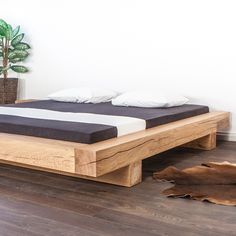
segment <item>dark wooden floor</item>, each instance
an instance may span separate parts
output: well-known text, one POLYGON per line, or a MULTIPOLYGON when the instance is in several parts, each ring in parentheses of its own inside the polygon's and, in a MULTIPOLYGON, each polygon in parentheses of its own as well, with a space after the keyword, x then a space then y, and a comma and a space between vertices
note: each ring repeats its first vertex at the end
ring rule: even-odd
POLYGON ((169 235, 174 236, 211 235, 215 236, 220 235, 236 235, 236 208, 217 205, 182 199, 168 199, 160 194, 161 190, 171 185, 167 183, 157 183, 151 177, 153 172, 164 168, 170 165, 174 165, 180 168, 191 166, 208 161, 221 161, 225 160, 236 162, 236 143, 224 142, 218 144, 217 150, 209 151, 200 151, 184 149, 179 149, 156 156, 144 162, 143 183, 130 189, 67 177, 3 165, 0 165, 0 236, 52 235, 56 236, 63 235, 113 235, 136 235, 169 235))

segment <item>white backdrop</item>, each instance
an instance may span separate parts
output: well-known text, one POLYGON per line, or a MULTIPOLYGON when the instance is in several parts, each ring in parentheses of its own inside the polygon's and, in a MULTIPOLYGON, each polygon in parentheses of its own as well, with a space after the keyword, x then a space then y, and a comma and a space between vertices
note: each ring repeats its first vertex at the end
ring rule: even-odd
POLYGON ((20 98, 41 98, 54 91, 59 89, 83 85, 89 85, 113 88, 120 90, 148 87, 156 88, 157 91, 162 90, 176 91, 187 96, 195 103, 208 105, 213 109, 231 111, 233 116, 232 128, 229 130, 231 139, 236 138, 236 18, 236 1, 220 0, 200 0, 196 1, 188 0, 169 0, 165 1, 157 0, 61 0, 31 0, 12 1, 0 0, 1 4, 1 9, 1 17, 15 25, 20 24, 33 48, 31 57, 28 62, 32 72, 21 76, 21 85, 20 98))

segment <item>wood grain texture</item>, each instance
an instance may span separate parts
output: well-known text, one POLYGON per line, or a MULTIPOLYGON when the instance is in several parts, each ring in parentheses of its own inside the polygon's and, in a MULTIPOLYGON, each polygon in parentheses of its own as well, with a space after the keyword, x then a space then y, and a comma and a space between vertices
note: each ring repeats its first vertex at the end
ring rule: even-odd
POLYGON ((47 172, 68 176, 89 180, 116 185, 126 187, 131 187, 136 185, 142 181, 142 163, 141 161, 133 163, 132 163, 128 166, 119 169, 99 177, 93 177, 75 174, 75 173, 68 172, 45 168, 43 167, 34 166, 21 163, 13 162, 15 163, 4 160, 0 160, 0 163, 5 164, 13 165, 25 168, 42 171, 47 172))
POLYGON ((183 145, 185 147, 197 149, 206 150, 211 150, 215 148, 216 146, 216 129, 212 129, 212 131, 208 135, 195 140, 183 145))
MULTIPOLYGON (((142 160, 151 156, 192 141, 207 136, 218 129, 224 127, 228 124, 227 120, 229 120, 229 113, 225 112, 212 112, 210 113, 174 122, 156 127, 132 134, 82 147, 75 150, 76 160, 76 173, 89 176, 97 177, 128 165, 132 162, 142 160)), ((213 142, 214 140, 214 134, 208 141, 213 142)))
POLYGON ((32 137, 20 135, 6 134, 0 133, 0 162, 53 172, 80 177, 110 183, 126 186, 131 186, 140 182, 141 176, 141 161, 151 156, 195 140, 202 138, 201 144, 205 143, 206 148, 210 149, 214 147, 214 134, 218 128, 226 127, 229 123, 229 113, 225 112, 212 112, 206 114, 178 121, 163 125, 143 131, 93 144, 85 144, 32 137), (203 138, 204 137, 212 137, 210 138, 203 138))
POLYGON ((236 216, 235 207, 228 207, 181 199, 173 199, 167 198, 160 193, 172 184, 163 182, 159 183, 152 179, 153 172, 162 170, 171 165, 179 169, 191 167, 206 162, 220 162, 225 161, 236 162, 236 143, 230 142, 219 142, 215 150, 209 151, 179 148, 163 153, 143 161, 143 182, 132 188, 126 188, 55 174, 38 171, 2 164, 0 166, 0 225, 1 231, 0 236, 73 236, 77 235, 88 236, 121 236, 125 235, 150 236, 170 235, 175 236, 197 236, 201 235, 208 236, 235 236, 235 220, 236 216))
POLYGON ((142 161, 138 161, 136 162, 131 164, 125 167, 123 167, 117 170, 107 174, 103 175, 99 177, 93 177, 95 178, 90 177, 80 176, 80 178, 83 178, 91 180, 118 185, 126 187, 131 187, 141 182, 142 180, 142 161))
POLYGON ((0 160, 2 160, 14 163, 18 163, 27 165, 32 166, 38 166, 42 168, 53 169, 53 170, 69 172, 74 173, 75 168, 74 151, 75 145, 73 145, 69 142, 63 142, 38 138, 31 137, 20 135, 15 135, 0 133, 0 160))

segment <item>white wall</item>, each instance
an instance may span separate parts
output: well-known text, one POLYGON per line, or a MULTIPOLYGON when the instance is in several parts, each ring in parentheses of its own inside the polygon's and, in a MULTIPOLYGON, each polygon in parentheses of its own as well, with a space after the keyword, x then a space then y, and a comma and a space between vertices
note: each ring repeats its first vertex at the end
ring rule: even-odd
POLYGON ((230 132, 232 136, 236 135, 236 16, 236 1, 218 0, 168 0, 164 1, 148 0, 47 0, 34 1, 30 0, 15 0, 7 1, 1 0, 1 9, 10 9, 1 11, 1 17, 15 25, 20 24, 28 36, 28 40, 33 45, 32 56, 28 63, 32 71, 29 75, 21 75, 21 97, 30 98, 40 98, 56 90, 64 88, 83 85, 104 86, 124 90, 132 88, 151 87, 160 90, 166 90, 177 91, 191 98, 193 102, 208 105, 213 109, 231 111, 233 116, 233 124, 230 132))

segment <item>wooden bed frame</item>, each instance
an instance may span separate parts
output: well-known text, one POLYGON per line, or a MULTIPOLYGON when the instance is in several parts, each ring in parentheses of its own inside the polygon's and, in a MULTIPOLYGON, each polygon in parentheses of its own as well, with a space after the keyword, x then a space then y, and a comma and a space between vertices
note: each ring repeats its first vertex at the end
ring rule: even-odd
POLYGON ((208 150, 215 148, 216 144, 216 133, 218 129, 229 127, 229 120, 230 114, 227 112, 211 112, 209 113, 193 117, 152 128, 132 134, 92 144, 85 144, 26 136, 0 133, 0 162, 35 169, 77 177, 102 182, 129 187, 136 185, 142 181, 142 160, 175 147, 183 145, 193 148, 208 150))

